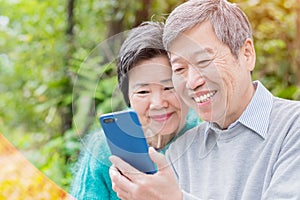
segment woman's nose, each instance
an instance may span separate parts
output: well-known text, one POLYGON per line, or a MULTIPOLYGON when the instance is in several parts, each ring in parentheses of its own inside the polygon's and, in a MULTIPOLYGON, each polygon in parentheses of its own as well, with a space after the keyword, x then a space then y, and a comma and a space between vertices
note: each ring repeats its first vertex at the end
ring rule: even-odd
POLYGON ((168 106, 168 102, 163 94, 159 92, 159 93, 152 94, 150 102, 150 109, 160 109, 168 106))

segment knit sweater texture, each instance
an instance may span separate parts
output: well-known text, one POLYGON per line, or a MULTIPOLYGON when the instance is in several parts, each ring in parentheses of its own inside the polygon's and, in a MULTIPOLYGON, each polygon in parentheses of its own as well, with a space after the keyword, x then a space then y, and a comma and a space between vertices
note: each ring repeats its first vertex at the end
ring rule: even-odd
MULTIPOLYGON (((109 167, 111 166, 111 162, 109 161, 109 157, 111 153, 108 146, 102 129, 94 131, 86 136, 82 143, 82 149, 77 163, 73 170, 74 178, 71 185, 71 190, 70 192, 72 196, 79 200, 114 200, 119 199, 114 191, 112 190, 110 177, 109 174, 109 167)), ((185 126, 176 137, 172 139, 168 145, 163 149, 159 152, 164 153, 171 143, 188 130, 198 125, 200 121, 197 115, 194 111, 190 110, 186 119, 186 124, 185 126)))

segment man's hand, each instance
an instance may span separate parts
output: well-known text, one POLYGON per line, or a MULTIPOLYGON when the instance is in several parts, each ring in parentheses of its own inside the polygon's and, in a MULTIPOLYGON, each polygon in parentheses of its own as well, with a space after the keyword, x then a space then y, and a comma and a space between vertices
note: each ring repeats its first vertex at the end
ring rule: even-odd
POLYGON ((139 171, 125 162, 119 158, 115 156, 111 156, 110 159, 113 165, 111 166, 109 171, 112 182, 112 188, 117 194, 120 199, 127 200, 152 200, 166 200, 164 199, 181 200, 182 198, 182 194, 172 170, 168 164, 165 156, 155 151, 151 146, 149 149, 149 154, 154 163, 156 163, 158 169, 157 173, 153 174, 145 174, 139 171))

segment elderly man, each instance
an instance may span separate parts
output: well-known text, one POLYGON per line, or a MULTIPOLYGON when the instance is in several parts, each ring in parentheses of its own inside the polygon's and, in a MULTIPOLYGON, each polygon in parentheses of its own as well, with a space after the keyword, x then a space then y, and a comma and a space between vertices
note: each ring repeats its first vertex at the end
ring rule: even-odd
POLYGON ((158 172, 153 175, 145 175, 137 172, 132 167, 115 157, 110 158, 114 165, 110 171, 114 189, 121 199, 241 199, 245 200, 264 199, 300 199, 300 103, 275 97, 258 81, 252 81, 251 73, 255 66, 256 57, 250 25, 246 16, 236 5, 223 0, 190 0, 177 7, 170 15, 167 20, 164 32, 164 45, 169 54, 173 73, 172 78, 175 89, 188 105, 196 111, 201 118, 206 121, 179 138, 171 145, 166 155, 169 165, 163 156, 150 149, 150 155, 159 168, 158 172), (116 168, 122 172, 112 170, 116 168))

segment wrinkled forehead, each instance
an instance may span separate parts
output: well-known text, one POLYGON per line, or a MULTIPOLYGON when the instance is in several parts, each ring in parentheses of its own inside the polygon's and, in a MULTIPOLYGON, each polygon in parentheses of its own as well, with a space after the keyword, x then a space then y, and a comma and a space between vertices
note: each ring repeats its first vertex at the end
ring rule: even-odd
POLYGON ((173 65, 178 60, 182 61, 182 60, 195 64, 200 61, 215 58, 222 55, 230 52, 230 50, 226 45, 222 43, 218 40, 213 41, 208 39, 208 40, 203 42, 187 36, 185 35, 180 35, 176 40, 169 49, 168 54, 170 61, 171 65, 173 65))
MULTIPOLYGON (((169 56, 177 55, 178 56, 187 58, 192 57, 197 54, 198 55, 205 56, 213 54, 222 49, 224 45, 217 37, 211 24, 208 20, 197 25, 190 29, 186 30, 181 33, 180 32, 168 47, 169 56)), ((171 62, 172 64, 172 59, 171 62)))
POLYGON ((186 35, 182 34, 175 39, 173 43, 170 47, 168 53, 171 64, 179 60, 179 59, 182 60, 191 61, 197 58, 202 57, 204 57, 203 58, 212 56, 215 53, 216 49, 213 49, 215 48, 204 43, 200 43, 194 39, 186 35))

